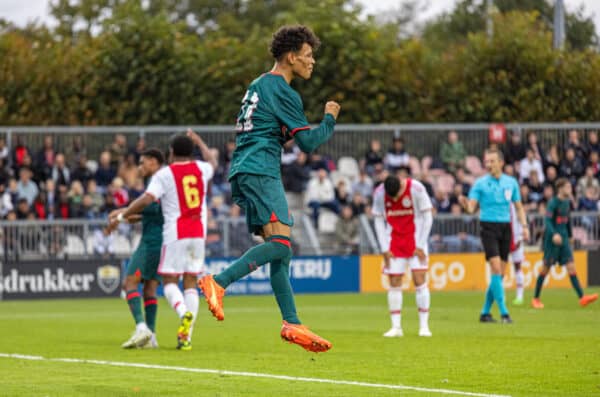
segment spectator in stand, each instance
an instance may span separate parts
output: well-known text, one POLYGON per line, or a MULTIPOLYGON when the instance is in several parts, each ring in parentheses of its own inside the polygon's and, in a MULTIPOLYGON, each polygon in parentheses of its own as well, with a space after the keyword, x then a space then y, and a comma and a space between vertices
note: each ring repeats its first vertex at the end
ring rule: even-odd
POLYGON ((523 184, 521 185, 520 186, 520 191, 522 202, 525 212, 532 212, 536 211, 537 207, 537 203, 531 200, 529 185, 523 184))
POLYGON ((551 166, 555 167, 558 170, 560 166, 561 161, 561 157, 559 153, 558 145, 554 144, 550 148, 546 156, 544 164, 546 169, 551 166))
POLYGON ((84 190, 83 186, 80 181, 74 181, 71 185, 71 187, 68 193, 69 201, 69 212, 71 217, 82 217, 82 208, 83 202, 84 190))
POLYGON ((102 194, 112 182, 116 175, 116 169, 111 164, 111 155, 109 151, 105 151, 100 154, 100 159, 99 164, 94 177, 99 191, 102 194))
POLYGON ((592 152, 600 153, 600 144, 599 140, 598 133, 597 131, 590 131, 588 134, 588 141, 585 146, 585 149, 589 158, 589 154, 590 156, 592 152))
POLYGON ((281 160, 282 172, 286 171, 287 167, 291 166, 297 159, 298 155, 301 151, 295 143, 294 140, 289 140, 283 147, 282 151, 281 160))
POLYGON ((2 160, 5 165, 8 164, 10 152, 9 154, 9 148, 7 147, 5 138, 1 137, 0 138, 0 160, 2 160))
POLYGON ((582 160, 576 156, 576 151, 574 147, 570 146, 566 151, 565 157, 561 163, 559 173, 560 176, 567 178, 574 187, 577 181, 585 172, 584 166, 582 160))
POLYGON ((470 190, 471 186, 470 180, 468 178, 467 174, 464 169, 465 168, 457 168, 455 176, 456 180, 456 184, 461 186, 462 188, 463 195, 467 196, 470 190))
POLYGON ((5 163, 5 159, 0 159, 0 184, 2 184, 6 185, 11 177, 11 173, 10 173, 8 168, 5 163))
POLYGON ((373 175, 376 165, 383 165, 384 161, 384 156, 381 145, 381 141, 375 139, 370 142, 369 150, 366 152, 364 160, 364 168, 369 175, 373 175))
POLYGON ((58 195, 58 202, 54 212, 55 217, 59 219, 70 219, 70 203, 68 191, 60 189, 58 195))
POLYGON ((24 143, 24 140, 22 136, 16 136, 16 144, 12 151, 12 164, 15 174, 18 174, 19 169, 24 165, 23 162, 25 156, 32 156, 28 148, 24 143))
POLYGON ((546 170, 545 179, 543 183, 544 186, 551 185, 554 189, 554 186, 558 178, 558 172, 556 167, 552 166, 548 166, 546 170))
POLYGON ((587 186, 583 194, 579 199, 577 209, 580 211, 592 211, 596 212, 600 210, 599 199, 599 191, 600 191, 598 186, 587 186))
POLYGON ((224 197, 220 195, 213 195, 210 200, 210 204, 209 207, 211 214, 213 218, 217 218, 227 216, 230 210, 229 206, 225 202, 224 197))
POLYGON ((69 187, 71 180, 71 176, 70 171, 66 164, 66 160, 64 154, 58 153, 55 157, 55 164, 51 172, 51 177, 52 179, 58 187, 63 186, 69 187))
POLYGON ((384 159, 384 163, 387 168, 390 172, 395 172, 402 168, 409 169, 409 161, 410 157, 404 148, 404 140, 399 137, 395 137, 393 140, 392 148, 388 150, 384 159))
POLYGON ((336 251, 344 255, 357 254, 359 245, 359 222, 357 218, 353 216, 353 211, 351 207, 347 206, 342 206, 340 217, 337 219, 335 227, 336 245, 336 251))
POLYGON ((98 218, 98 214, 97 210, 94 206, 93 199, 89 194, 85 194, 82 201, 82 205, 79 212, 73 216, 90 220, 98 218))
POLYGON ((0 219, 5 219, 9 212, 13 211, 14 207, 12 201, 10 193, 6 189, 6 184, 0 184, 0 219))
POLYGON ((519 172, 519 181, 522 183, 526 183, 526 181, 529 177, 532 171, 534 171, 538 174, 538 178, 541 183, 543 183, 545 178, 542 163, 539 159, 535 158, 535 154, 533 150, 528 148, 526 151, 526 157, 520 161, 519 172))
POLYGON ((588 166, 592 167, 594 171, 594 176, 599 179, 600 175, 600 153, 596 151, 592 151, 589 157, 588 166))
POLYGON ((146 149, 146 143, 145 138, 140 136, 137 140, 136 143, 135 147, 130 149, 129 153, 134 155, 135 161, 134 163, 137 164, 139 163, 139 160, 142 154, 146 149))
POLYGON ((54 165, 56 155, 56 151, 54 147, 53 137, 50 135, 46 135, 43 140, 43 145, 41 149, 36 153, 34 161, 34 165, 41 177, 47 179, 51 174, 52 169, 54 165))
POLYGON ((125 160, 119 164, 117 175, 124 181, 125 187, 129 189, 133 187, 135 183, 139 178, 139 173, 137 164, 135 158, 135 153, 131 152, 126 155, 125 160))
POLYGON ((549 184, 545 184, 547 185, 544 185, 542 201, 539 203, 543 203, 547 205, 547 204, 552 198, 555 195, 554 190, 554 185, 549 184))
POLYGON ((317 226, 321 207, 324 207, 332 211, 337 214, 339 211, 339 207, 337 202, 335 199, 335 190, 332 182, 329 177, 325 168, 320 168, 317 172, 316 176, 311 178, 308 183, 305 200, 308 206, 312 211, 312 219, 316 228, 317 226))
POLYGON ((545 165, 545 153, 539 143, 537 133, 533 131, 527 132, 527 141, 526 150, 532 150, 534 154, 534 158, 542 163, 542 165, 545 165))
POLYGON ((19 171, 19 181, 17 184, 17 195, 18 199, 26 198, 28 205, 32 205, 35 198, 38 194, 39 190, 36 184, 31 179, 33 174, 31 170, 27 167, 22 167, 19 171))
POLYGON ((13 207, 16 207, 19 196, 18 187, 18 181, 14 178, 10 178, 8 184, 7 194, 9 195, 13 207))
POLYGON ((92 205, 94 209, 97 213, 100 213, 101 207, 105 204, 105 200, 102 194, 98 191, 96 181, 92 179, 88 181, 86 192, 92 199, 92 205))
POLYGON ((109 146, 107 150, 110 152, 110 163, 113 169, 116 169, 123 160, 128 150, 126 137, 122 134, 116 134, 113 142, 109 146))
POLYGON ((451 204, 450 199, 448 193, 440 190, 435 190, 432 202, 437 214, 438 213, 451 213, 451 204))
POLYGON ((35 168, 33 164, 32 157, 28 154, 26 154, 23 158, 23 162, 21 168, 28 168, 31 170, 32 174, 31 179, 36 185, 42 181, 44 180, 44 177, 41 173, 37 172, 37 168, 35 168))
POLYGON ((423 170, 420 175, 419 174, 416 178, 424 187, 429 197, 432 198, 434 195, 434 191, 433 187, 429 181, 429 175, 427 171, 423 170))
POLYGON ((219 226, 219 224, 212 215, 210 210, 208 212, 207 221, 207 225, 206 244, 207 256, 220 257, 224 256, 224 245, 221 236, 221 232, 219 226))
POLYGON ((137 178, 132 188, 128 189, 129 198, 130 202, 141 196, 145 191, 145 185, 143 179, 139 178, 137 178))
POLYGON ((315 151, 311 153, 309 157, 308 164, 313 171, 317 171, 322 168, 328 171, 332 169, 334 169, 329 166, 330 165, 328 160, 326 157, 315 151))
POLYGON ((335 196, 338 203, 343 206, 343 205, 347 205, 351 203, 351 195, 348 189, 347 183, 344 179, 340 179, 337 184, 336 187, 335 196))
POLYGON ((442 143, 440 151, 440 158, 446 170, 452 173, 455 173, 457 169, 464 166, 467 153, 462 142, 460 142, 456 131, 450 131, 447 138, 447 142, 442 143))
POLYGON ((299 194, 304 192, 310 177, 310 168, 307 164, 307 156, 304 152, 300 152, 294 162, 288 168, 286 172, 282 174, 283 183, 285 190, 294 193, 299 194))
MULTIPOLYGON (((114 247, 114 242, 112 234, 106 234, 104 227, 96 227, 94 230, 94 252, 105 257, 113 256, 115 252, 114 247)), ((98 213, 98 219, 108 219, 108 215, 113 211, 117 209, 113 202, 113 198, 111 194, 105 194, 103 204, 98 213)))
POLYGON ((33 211, 37 219, 43 220, 48 218, 47 207, 47 193, 42 189, 34 201, 33 206, 33 211))
POLYGON ((370 197, 373 192, 373 182, 369 176, 365 169, 361 169, 358 178, 352 185, 351 190, 352 194, 358 193, 365 197, 370 197))
POLYGON ((543 191, 544 187, 539 179, 538 174, 534 169, 530 173, 529 178, 527 178, 527 183, 529 190, 529 197, 532 202, 539 203, 543 198, 543 191))
POLYGON ((509 164, 513 164, 522 160, 526 155, 525 148, 521 139, 521 133, 518 131, 512 131, 509 139, 507 143, 504 151, 505 163, 509 164))
POLYGON ((31 212, 31 209, 29 204, 25 198, 19 198, 17 204, 16 214, 18 220, 26 220, 31 212))
POLYGON ((85 187, 89 180, 93 179, 94 176, 90 170, 87 166, 87 157, 84 153, 78 156, 78 161, 75 165, 71 174, 71 179, 80 181, 85 187))
POLYGON ((600 189, 600 184, 594 173, 594 167, 590 165, 586 168, 584 176, 579 179, 577 183, 576 190, 576 194, 578 198, 583 197, 586 191, 589 187, 593 188, 597 190, 600 189))
POLYGON ((358 216, 364 213, 365 213, 366 207, 368 203, 366 197, 362 196, 360 193, 356 193, 352 195, 351 207, 353 212, 353 216, 358 216))
POLYGON ((112 194, 113 198, 114 205, 119 208, 126 206, 129 202, 129 197, 128 192, 124 185, 124 181, 120 177, 116 177, 113 181, 109 188, 109 192, 112 194))
POLYGON ((389 176, 389 172, 384 168, 383 164, 377 164, 374 169, 373 180, 374 186, 373 184, 374 190, 378 186, 385 181, 385 179, 389 176))
POLYGON ((585 162, 588 156, 586 149, 580 140, 580 133, 576 130, 571 130, 568 134, 568 141, 566 149, 572 149, 575 151, 575 155, 584 166, 585 162))
POLYGON ((81 157, 85 157, 87 162, 87 152, 83 144, 81 136, 74 136, 72 142, 71 148, 68 152, 68 164, 71 164, 71 169, 75 170, 81 162, 81 157))
POLYGON ((518 178, 515 174, 515 169, 514 165, 510 164, 505 164, 503 168, 503 172, 507 175, 515 178, 518 179, 518 178))
POLYGON ((54 207, 58 200, 57 199, 57 190, 53 179, 47 179, 44 185, 44 190, 46 193, 46 206, 49 207, 51 206, 54 207))

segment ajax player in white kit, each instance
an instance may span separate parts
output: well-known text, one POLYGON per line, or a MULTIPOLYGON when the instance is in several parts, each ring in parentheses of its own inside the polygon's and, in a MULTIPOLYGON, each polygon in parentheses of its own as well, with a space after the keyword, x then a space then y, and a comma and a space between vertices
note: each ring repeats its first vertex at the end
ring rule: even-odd
POLYGON ((401 314, 403 298, 402 291, 402 277, 410 269, 415 287, 420 327, 419 336, 431 337, 428 323, 430 303, 430 294, 426 278, 426 273, 428 269, 428 239, 433 221, 432 212, 432 203, 423 185, 414 179, 402 176, 390 176, 385 179, 383 186, 379 186, 374 195, 373 212, 375 219, 375 229, 381 249, 384 254, 385 264, 383 271, 389 277, 388 304, 392 324, 392 328, 383 335, 387 337, 402 337, 401 314))
POLYGON ((163 242, 160 261, 157 272, 163 279, 165 297, 181 319, 181 323, 178 329, 178 349, 190 351, 192 330, 198 309, 198 292, 196 286, 198 275, 202 272, 204 264, 207 215, 206 200, 207 188, 216 167, 216 160, 206 145, 198 135, 188 129, 187 135, 177 135, 171 141, 170 148, 171 164, 158 171, 153 177, 144 194, 134 201, 110 222, 122 222, 130 216, 140 212, 154 201, 160 201, 164 219, 163 242), (200 148, 203 158, 208 161, 197 161, 192 158, 194 143, 200 148), (177 284, 183 275, 183 295, 177 284))
POLYGON ((518 219, 514 204, 511 203, 510 207, 511 215, 511 224, 512 236, 510 248, 510 252, 511 260, 513 264, 515 272, 516 292, 516 296, 512 303, 515 305, 523 305, 524 281, 524 277, 521 265, 524 260, 524 251, 523 228, 518 219))

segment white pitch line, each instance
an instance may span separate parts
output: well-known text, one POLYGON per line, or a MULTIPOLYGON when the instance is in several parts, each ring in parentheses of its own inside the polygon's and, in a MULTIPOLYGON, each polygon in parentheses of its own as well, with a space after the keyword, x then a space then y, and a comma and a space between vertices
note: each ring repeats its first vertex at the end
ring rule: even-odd
POLYGON ((511 397, 506 395, 490 394, 469 392, 446 389, 428 388, 412 386, 385 384, 319 378, 299 377, 263 373, 245 372, 211 369, 182 367, 139 363, 70 358, 46 358, 41 356, 37 356, 18 354, 0 353, 0 358, 8 358, 24 360, 90 364, 110 366, 165 370, 196 373, 261 378, 312 383, 318 383, 364 387, 381 389, 406 390, 419 392, 443 394, 477 397, 511 397))

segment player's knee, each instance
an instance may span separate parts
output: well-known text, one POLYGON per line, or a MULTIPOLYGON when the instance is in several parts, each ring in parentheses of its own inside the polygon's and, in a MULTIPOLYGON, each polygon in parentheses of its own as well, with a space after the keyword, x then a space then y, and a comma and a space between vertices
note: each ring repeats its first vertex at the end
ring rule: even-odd
POLYGON ((515 261, 514 266, 515 271, 519 271, 521 268, 521 262, 516 262, 515 261))
POLYGON ((288 238, 291 236, 291 230, 290 226, 280 223, 282 222, 272 222, 267 224, 263 226, 262 231, 262 235, 264 239, 268 239, 275 235, 280 236, 284 236, 288 238))
POLYGON ((424 272, 414 272, 412 275, 414 285, 416 286, 414 287, 419 287, 426 283, 426 273, 424 272))
POLYGON ((389 276, 389 283, 391 287, 400 287, 402 284, 402 276, 389 276))
POLYGON ((139 281, 135 276, 127 276, 124 281, 124 288, 129 291, 130 290, 137 289, 137 288, 139 281))

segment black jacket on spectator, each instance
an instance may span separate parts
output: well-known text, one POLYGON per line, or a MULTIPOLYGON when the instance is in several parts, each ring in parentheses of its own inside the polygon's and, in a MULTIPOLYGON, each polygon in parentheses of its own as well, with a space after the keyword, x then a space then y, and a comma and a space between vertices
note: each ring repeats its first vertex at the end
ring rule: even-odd
POLYGON ((87 182, 93 178, 93 176, 91 172, 87 167, 83 166, 79 166, 73 170, 71 174, 71 178, 74 182, 74 180, 80 181, 84 186, 87 186, 87 182))
POLYGON ((95 179, 97 183, 98 186, 107 186, 111 184, 116 175, 116 170, 112 167, 106 168, 98 167, 98 168, 95 174, 95 179))
POLYGON ((577 180, 585 173, 585 168, 583 162, 579 157, 575 157, 573 161, 571 162, 566 159, 562 160, 560 165, 559 172, 560 176, 568 178, 572 184, 575 184, 577 180))
POLYGON ((282 175, 283 183, 285 190, 296 193, 301 193, 305 190, 307 183, 310 178, 310 167, 306 165, 301 165, 295 162, 286 167, 282 175))
POLYGON ((505 148, 504 152, 505 162, 508 164, 512 164, 516 162, 521 160, 526 157, 526 150, 524 144, 520 143, 516 145, 512 144, 512 142, 508 141, 505 148))

